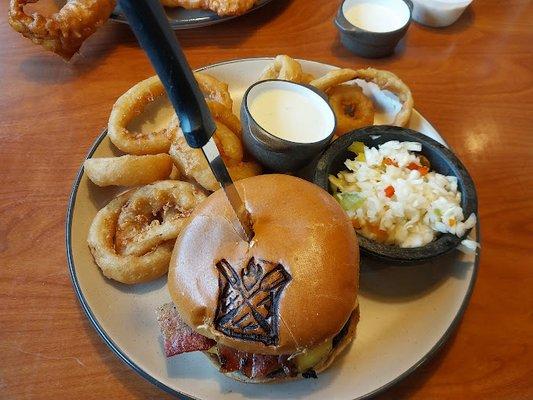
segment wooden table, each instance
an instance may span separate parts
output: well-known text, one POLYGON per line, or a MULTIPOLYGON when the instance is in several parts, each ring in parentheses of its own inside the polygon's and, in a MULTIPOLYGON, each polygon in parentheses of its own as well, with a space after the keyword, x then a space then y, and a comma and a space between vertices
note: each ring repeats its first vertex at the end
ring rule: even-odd
MULTIPOLYGON (((374 66, 387 68, 397 73, 412 87, 417 109, 429 119, 455 150, 473 175, 479 194, 482 241, 482 255, 478 283, 461 325, 442 350, 432 360, 378 398, 441 399, 533 399, 533 264, 531 255, 533 235, 533 133, 533 72, 533 3, 528 0, 477 0, 455 25, 442 31, 413 24, 395 56, 378 60, 367 60, 356 57, 341 46, 332 22, 339 1, 305 0, 277 0, 257 12, 231 22, 201 29, 179 32, 179 38, 193 67, 229 59, 253 56, 270 56, 282 53, 348 67, 374 66)), ((109 22, 84 44, 80 57, 68 64, 13 32, 3 17, 0 23, 0 269, 0 399, 101 398, 155 399, 170 398, 119 361, 100 339, 83 314, 71 286, 65 258, 65 217, 67 201, 73 179, 91 143, 107 122, 109 111, 118 96, 138 81, 154 73, 127 27, 109 22)), ((3 11, 7 8, 7 0, 1 1, 3 11)))

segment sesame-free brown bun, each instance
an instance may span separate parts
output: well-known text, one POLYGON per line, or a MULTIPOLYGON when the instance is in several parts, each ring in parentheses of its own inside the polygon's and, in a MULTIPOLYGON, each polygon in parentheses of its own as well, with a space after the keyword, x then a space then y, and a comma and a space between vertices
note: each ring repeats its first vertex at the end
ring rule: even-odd
POLYGON ((202 202, 192 214, 177 240, 170 264, 168 286, 171 296, 182 319, 197 332, 215 340, 220 344, 245 352, 261 354, 290 354, 315 347, 339 333, 357 306, 359 266, 359 254, 356 236, 345 212, 327 192, 311 183, 291 176, 272 174, 252 177, 236 182, 237 189, 243 198, 252 218, 255 235, 251 243, 244 241, 236 232, 230 220, 235 218, 223 191, 219 190, 202 202))

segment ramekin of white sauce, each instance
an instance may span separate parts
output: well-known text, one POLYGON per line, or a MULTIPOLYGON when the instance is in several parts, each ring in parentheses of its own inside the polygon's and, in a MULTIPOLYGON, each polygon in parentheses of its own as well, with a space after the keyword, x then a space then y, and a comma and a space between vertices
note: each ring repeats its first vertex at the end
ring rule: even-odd
POLYGON ((335 23, 341 34, 341 42, 350 50, 365 57, 381 57, 391 54, 399 41, 403 38, 410 24, 413 5, 411 0, 344 0, 338 12, 335 23))
POLYGON ((418 23, 432 27, 446 27, 456 22, 463 13, 467 7, 471 4, 472 0, 412 0, 414 4, 413 19, 418 23))
POLYGON ((241 119, 243 126, 243 140, 248 151, 265 166, 275 171, 295 171, 304 165, 319 153, 331 140, 335 127, 335 115, 329 104, 325 95, 312 87, 282 80, 266 80, 254 84, 245 93, 241 107, 241 119))
POLYGON ((389 32, 399 30, 409 22, 410 16, 410 10, 407 4, 402 0, 346 0, 342 6, 342 10, 345 17, 352 25, 371 32, 389 32))

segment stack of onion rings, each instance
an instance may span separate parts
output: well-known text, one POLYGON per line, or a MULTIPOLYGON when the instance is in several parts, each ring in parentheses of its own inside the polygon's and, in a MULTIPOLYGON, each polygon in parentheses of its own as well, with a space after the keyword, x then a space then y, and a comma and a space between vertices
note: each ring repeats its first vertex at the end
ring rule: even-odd
MULTIPOLYGON (((261 170, 260 166, 254 162, 245 160, 244 148, 241 140, 242 136, 240 122, 230 109, 225 108, 222 104, 214 101, 208 101, 208 105, 215 120, 217 128, 213 137, 230 174, 235 181, 243 178, 260 174, 261 170)), ((182 176, 194 181, 208 191, 215 191, 220 187, 209 166, 201 150, 189 147, 179 125, 179 123, 175 117, 168 129, 173 131, 174 140, 170 148, 169 153, 182 176)))

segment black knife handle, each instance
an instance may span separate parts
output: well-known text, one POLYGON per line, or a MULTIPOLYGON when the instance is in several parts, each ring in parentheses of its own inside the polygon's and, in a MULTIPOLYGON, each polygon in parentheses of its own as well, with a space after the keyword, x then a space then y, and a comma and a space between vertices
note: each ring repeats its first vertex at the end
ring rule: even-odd
POLYGON ((161 80, 180 120, 181 128, 189 145, 194 148, 203 147, 209 140, 215 131, 216 126, 212 118, 208 107, 174 33, 171 29, 163 8, 159 0, 119 0, 118 2, 140 44, 144 49, 161 80))

